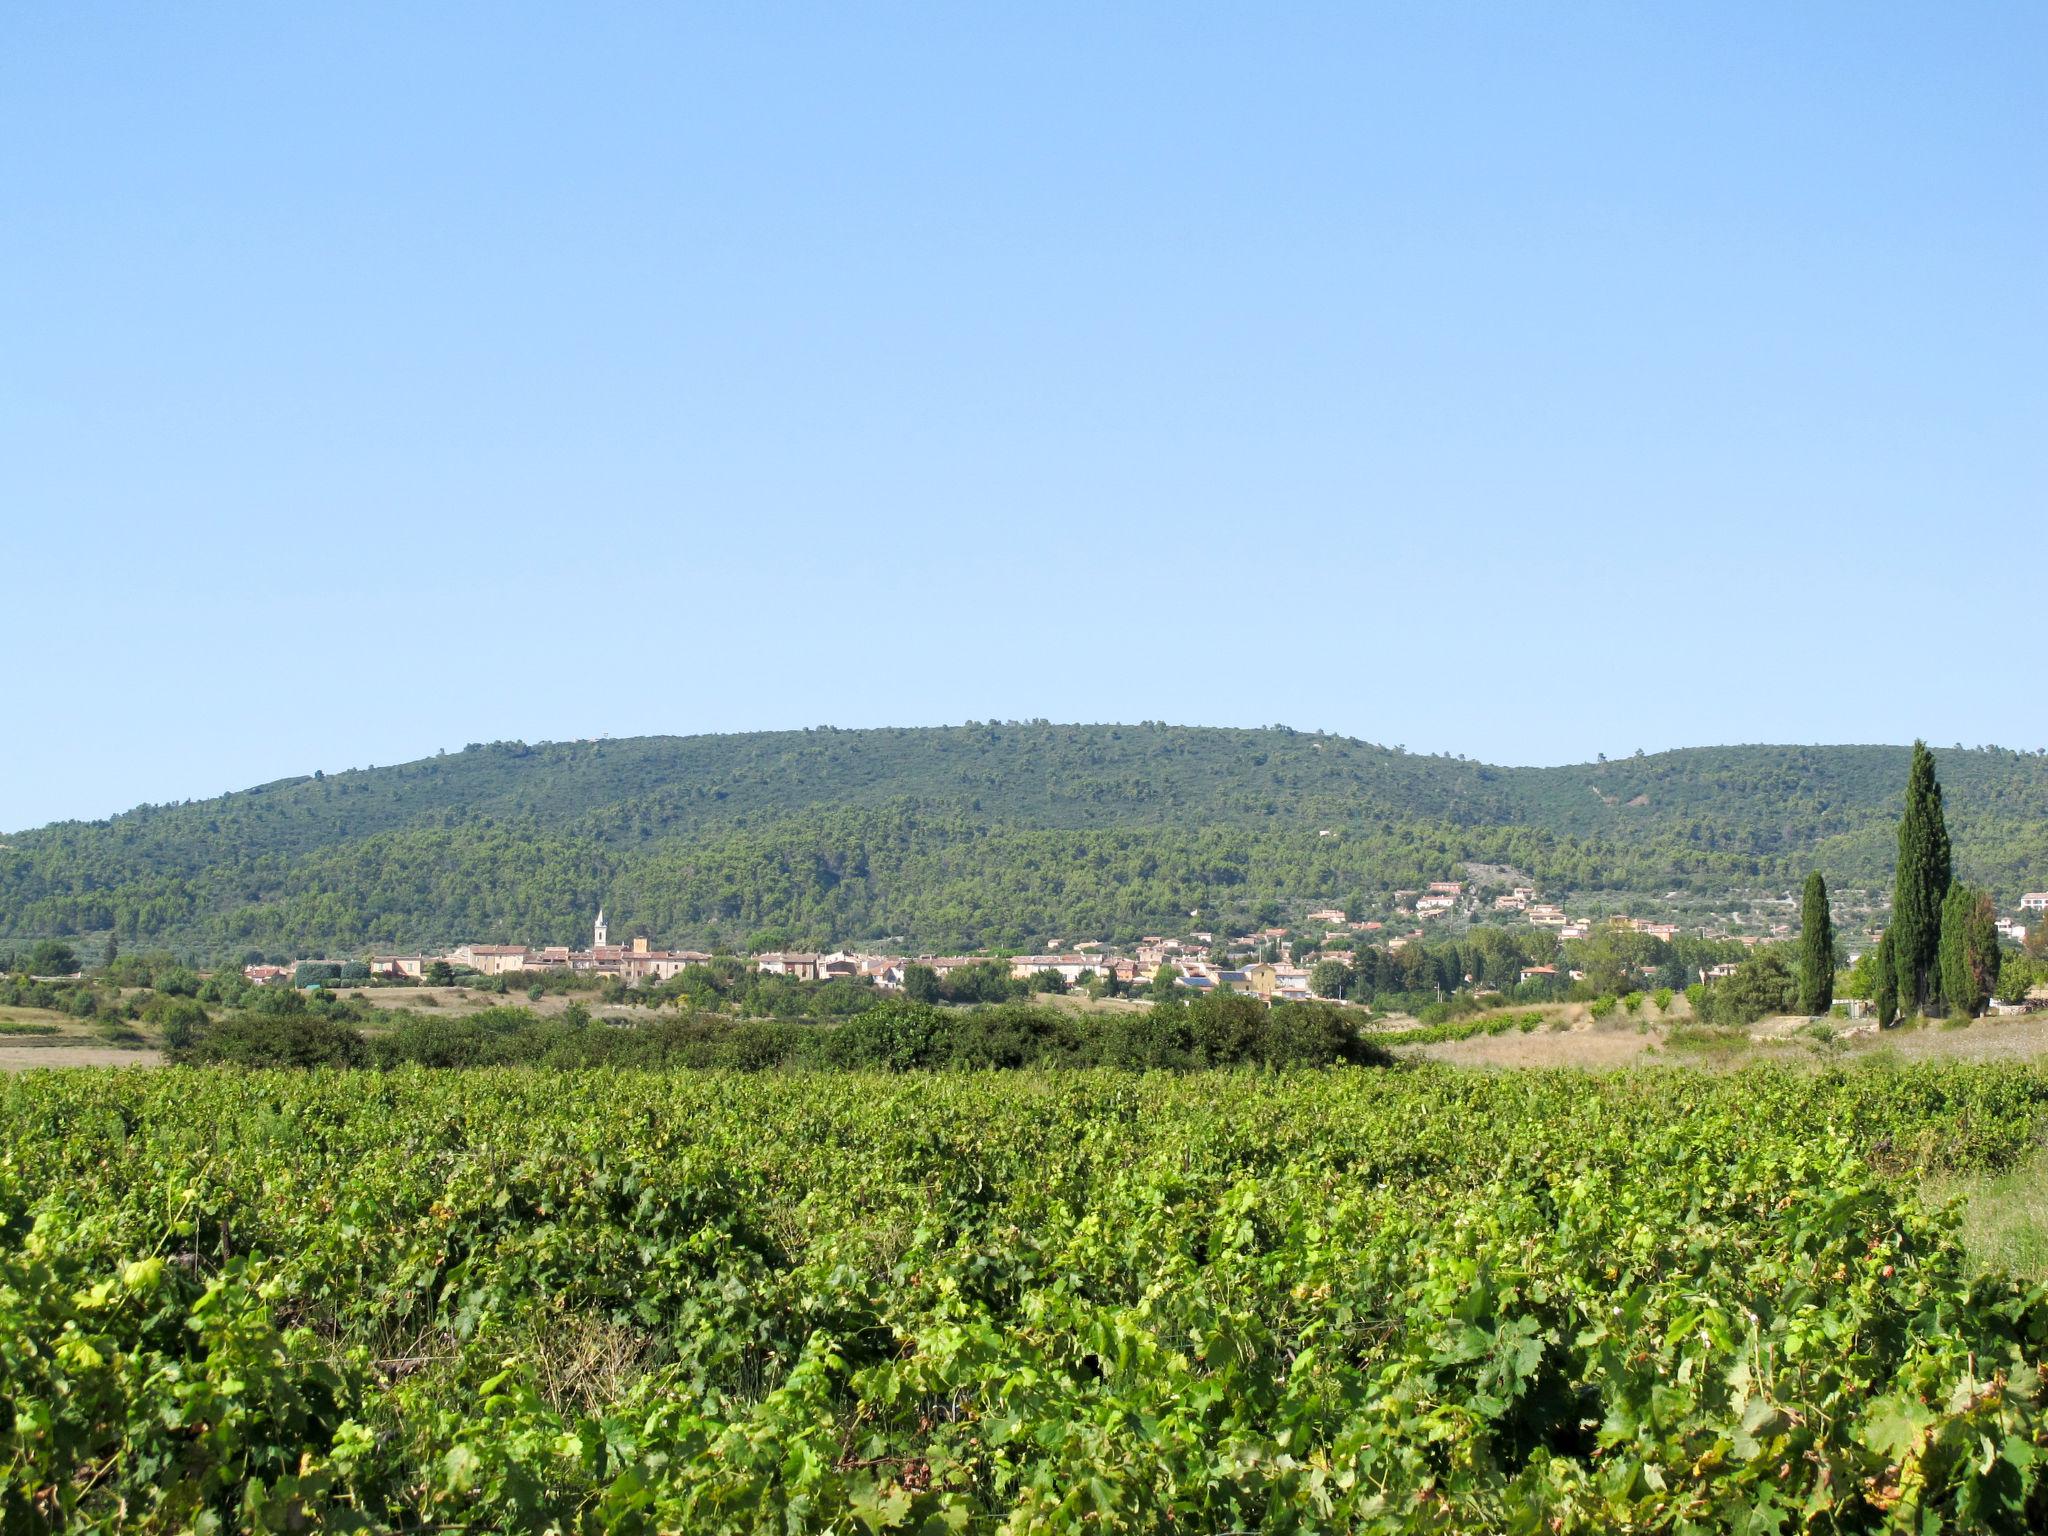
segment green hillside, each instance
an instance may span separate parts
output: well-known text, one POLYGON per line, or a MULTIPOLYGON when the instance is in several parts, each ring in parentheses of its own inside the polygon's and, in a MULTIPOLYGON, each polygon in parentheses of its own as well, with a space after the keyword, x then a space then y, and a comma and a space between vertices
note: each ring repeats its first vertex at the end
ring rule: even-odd
MULTIPOLYGON (((817 942, 889 936, 942 947, 1133 934, 1205 910, 1221 916, 1359 897, 1451 873, 1466 859, 1515 865, 1556 891, 1700 889, 1789 880, 1816 862, 1838 886, 1883 883, 1908 755, 1905 747, 1724 747, 1549 769, 1503 768, 1294 730, 990 724, 928 729, 830 730, 552 744, 497 743, 407 764, 284 780, 218 798, 14 834, 0 850, 0 936, 118 933, 124 943, 170 942, 206 951, 442 943, 460 938, 568 940, 602 899, 626 928, 674 942, 738 939, 765 927, 817 942)), ((1992 749, 1938 754, 1961 871, 2008 898, 2048 878, 2048 758, 1992 749)))

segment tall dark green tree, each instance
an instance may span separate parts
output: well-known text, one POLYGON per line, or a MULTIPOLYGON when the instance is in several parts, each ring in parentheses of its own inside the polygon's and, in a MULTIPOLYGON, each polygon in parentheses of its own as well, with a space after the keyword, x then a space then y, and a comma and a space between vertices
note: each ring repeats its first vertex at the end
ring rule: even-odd
POLYGON ((1939 951, 1942 993, 1951 1012, 1958 1018, 1973 1017, 1982 1011, 1996 983, 2000 961, 1995 906, 1989 894, 1959 883, 1951 886, 1943 904, 1939 951))
POLYGON ((906 997, 915 1002, 929 1005, 941 1001, 941 990, 940 981, 935 969, 927 965, 912 963, 903 968, 903 989, 906 997))
POLYGON ((1311 970, 1309 976, 1309 988, 1317 997, 1342 999, 1352 979, 1350 969, 1341 962, 1329 958, 1317 963, 1311 970))
POLYGON ((1882 936, 1877 950, 1875 964, 1876 978, 1873 1002, 1879 1028, 1889 1028, 1897 1019, 1899 1002, 1898 979, 1895 963, 1895 945, 1892 930, 1888 927, 1882 936))
POLYGON ((1799 980, 1799 1010, 1810 1016, 1828 1013, 1833 1003, 1834 961, 1834 935, 1826 885, 1820 871, 1809 873, 1803 893, 1799 980))
POLYGON ((1885 936, 1894 943, 1893 957, 1901 1010, 1909 1012, 1932 1007, 1939 993, 1938 958, 1942 905, 1952 882, 1952 854, 1932 755, 1921 740, 1914 743, 1905 807, 1899 828, 1892 916, 1885 936))
POLYGON ((32 976, 61 976, 75 974, 82 968, 70 945, 52 939, 36 943, 23 957, 17 957, 17 963, 32 976))

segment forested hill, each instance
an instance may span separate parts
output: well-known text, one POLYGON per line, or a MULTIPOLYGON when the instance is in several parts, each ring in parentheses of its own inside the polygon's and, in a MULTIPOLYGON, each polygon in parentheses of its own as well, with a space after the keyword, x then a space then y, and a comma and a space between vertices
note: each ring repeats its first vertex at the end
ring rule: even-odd
MULTIPOLYGON (((1114 936, 1202 909, 1248 911, 1269 901, 1341 901, 1397 883, 1448 876, 1465 859, 1516 864, 1558 890, 1712 886, 1789 878, 1816 862, 1840 884, 1885 880, 1909 752, 1885 746, 1704 748, 1563 768, 1503 768, 1294 730, 989 724, 925 729, 829 730, 548 744, 493 743, 412 763, 288 779, 222 797, 15 834, 0 849, 0 932, 11 937, 117 931, 125 942, 171 941, 196 947, 409 944, 468 938, 569 939, 597 901, 663 941, 737 939, 765 926, 818 942, 890 935, 944 945, 1021 942, 1050 933, 1114 936)), ((2006 896, 2048 877, 2048 758, 1993 749, 1938 753, 1962 870, 2006 896)))

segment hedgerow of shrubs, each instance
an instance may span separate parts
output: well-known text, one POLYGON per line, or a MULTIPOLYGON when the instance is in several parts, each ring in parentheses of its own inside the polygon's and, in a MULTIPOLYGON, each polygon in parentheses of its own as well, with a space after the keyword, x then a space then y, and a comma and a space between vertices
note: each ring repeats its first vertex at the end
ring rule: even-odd
POLYGON ((1391 1059, 1379 1043, 1361 1038, 1342 1009, 1323 1003, 1266 1003, 1239 994, 1169 1001, 1144 1011, 1090 1015, 1019 1004, 960 1010, 891 999, 842 1024, 687 1016, 625 1025, 597 1019, 578 1004, 551 1018, 508 1006, 446 1019, 394 1013, 390 1030, 366 1037, 345 1021, 299 1012, 248 1013, 181 1032, 168 1042, 173 1060, 184 1064, 455 1068, 524 1065, 558 1068, 620 1066, 753 1070, 820 1069, 898 1071, 1048 1067, 1190 1070, 1234 1066, 1307 1067, 1384 1064, 1391 1059))

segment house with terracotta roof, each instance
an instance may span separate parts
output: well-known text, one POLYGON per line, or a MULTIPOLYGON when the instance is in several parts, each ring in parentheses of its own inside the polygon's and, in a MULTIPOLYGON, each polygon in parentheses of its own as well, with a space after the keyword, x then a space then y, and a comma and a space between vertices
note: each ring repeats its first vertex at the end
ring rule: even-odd
POLYGON ((1013 957, 1010 962, 1011 974, 1014 979, 1026 980, 1048 971, 1058 974, 1064 983, 1071 985, 1101 973, 1103 967, 1101 961, 1078 954, 1048 954, 1013 957))
POLYGON ((490 976, 512 973, 526 969, 527 947, 520 945, 462 944, 458 946, 444 957, 451 966, 465 967, 490 976))
POLYGON ((702 952, 661 950, 653 949, 645 938, 634 938, 630 949, 623 950, 612 963, 621 979, 630 984, 669 981, 689 966, 707 962, 710 957, 702 952))

